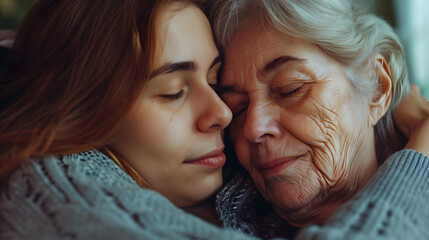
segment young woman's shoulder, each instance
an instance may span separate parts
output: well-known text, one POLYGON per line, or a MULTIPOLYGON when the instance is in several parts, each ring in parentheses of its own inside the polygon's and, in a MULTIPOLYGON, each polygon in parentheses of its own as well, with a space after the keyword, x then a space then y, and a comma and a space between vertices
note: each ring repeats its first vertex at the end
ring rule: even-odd
POLYGON ((53 156, 49 156, 38 159, 29 159, 21 163, 19 167, 12 176, 8 183, 12 183, 17 188, 16 182, 28 181, 26 184, 19 184, 19 186, 24 186, 31 185, 32 188, 37 188, 41 185, 49 185, 48 189, 55 188, 69 188, 68 184, 82 184, 87 183, 91 186, 97 185, 107 187, 107 186, 122 185, 126 184, 131 185, 135 185, 134 181, 124 172, 109 158, 101 152, 97 150, 90 150, 88 151, 69 155, 53 156))
POLYGON ((23 162, 2 188, 0 199, 0 239, 18 238, 23 239, 53 237, 63 238, 69 236, 90 237, 109 232, 106 239, 118 239, 125 236, 143 232, 136 221, 130 215, 133 207, 142 211, 151 211, 149 198, 155 199, 157 203, 167 209, 172 207, 167 200, 155 192, 141 188, 111 160, 99 151, 92 150, 76 154, 60 156, 50 156, 35 160, 29 159, 23 162), (132 199, 139 196, 142 206, 137 207, 132 199), (123 229, 125 233, 119 236, 119 229, 123 229), (111 232, 102 228, 117 229, 111 232))

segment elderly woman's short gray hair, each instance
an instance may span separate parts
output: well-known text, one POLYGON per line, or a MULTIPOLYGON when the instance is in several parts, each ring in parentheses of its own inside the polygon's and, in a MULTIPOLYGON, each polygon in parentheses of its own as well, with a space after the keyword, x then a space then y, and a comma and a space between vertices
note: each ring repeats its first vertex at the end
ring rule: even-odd
POLYGON ((389 24, 376 16, 353 9, 349 1, 345 0, 220 0, 213 9, 212 17, 215 34, 221 48, 227 45, 245 19, 251 17, 260 20, 262 24, 267 23, 277 30, 285 34, 317 45, 335 60, 344 66, 344 71, 359 93, 374 96, 379 88, 375 68, 375 57, 378 53, 385 58, 390 68, 392 84, 392 99, 391 104, 386 114, 377 124, 375 128, 378 162, 384 161, 386 157, 403 147, 405 142, 402 136, 396 129, 393 122, 392 111, 409 91, 409 84, 405 61, 404 53, 398 37, 389 24))

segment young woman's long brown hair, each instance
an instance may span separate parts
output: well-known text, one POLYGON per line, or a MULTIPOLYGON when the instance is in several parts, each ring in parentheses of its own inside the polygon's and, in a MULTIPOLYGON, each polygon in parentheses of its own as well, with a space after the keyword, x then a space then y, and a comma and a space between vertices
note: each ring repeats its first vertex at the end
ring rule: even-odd
POLYGON ((47 155, 74 153, 105 145, 111 142, 122 120, 136 101, 149 75, 150 61, 152 57, 154 45, 154 17, 159 6, 168 1, 136 0, 39 0, 25 18, 18 32, 13 48, 16 55, 16 64, 0 77, 0 183, 6 179, 22 160, 32 157, 36 158, 47 155))

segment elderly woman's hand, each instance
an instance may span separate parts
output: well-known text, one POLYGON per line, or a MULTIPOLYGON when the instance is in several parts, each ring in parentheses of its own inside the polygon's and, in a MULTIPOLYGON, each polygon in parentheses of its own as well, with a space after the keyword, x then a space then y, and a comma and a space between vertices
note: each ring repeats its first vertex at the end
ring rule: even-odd
POLYGON ((402 102, 395 111, 394 114, 395 122, 397 126, 404 135, 409 138, 409 142, 407 143, 406 148, 413 149, 423 153, 429 156, 429 102, 421 95, 418 87, 414 85, 411 89, 409 96, 405 99, 402 102))
POLYGON ((407 149, 412 149, 420 152, 428 156, 429 156, 429 117, 426 118, 426 119, 419 124, 417 126, 411 133, 410 139, 405 147, 407 149))

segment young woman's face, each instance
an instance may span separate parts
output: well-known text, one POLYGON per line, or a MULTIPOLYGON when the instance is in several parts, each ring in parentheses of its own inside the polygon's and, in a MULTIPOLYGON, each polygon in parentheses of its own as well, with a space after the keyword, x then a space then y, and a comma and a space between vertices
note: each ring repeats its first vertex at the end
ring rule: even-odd
POLYGON ((232 115, 229 109, 218 96, 212 87, 217 83, 217 75, 221 64, 218 51, 213 39, 210 25, 204 14, 196 6, 171 3, 161 8, 155 22, 156 36, 155 58, 152 64, 151 78, 145 87, 138 102, 126 119, 125 126, 117 140, 110 146, 115 150, 148 182, 151 188, 159 192, 171 200, 176 206, 185 207, 198 203, 213 194, 222 184, 222 168, 226 160, 223 152, 224 146, 222 136, 223 129, 230 123, 232 115))

